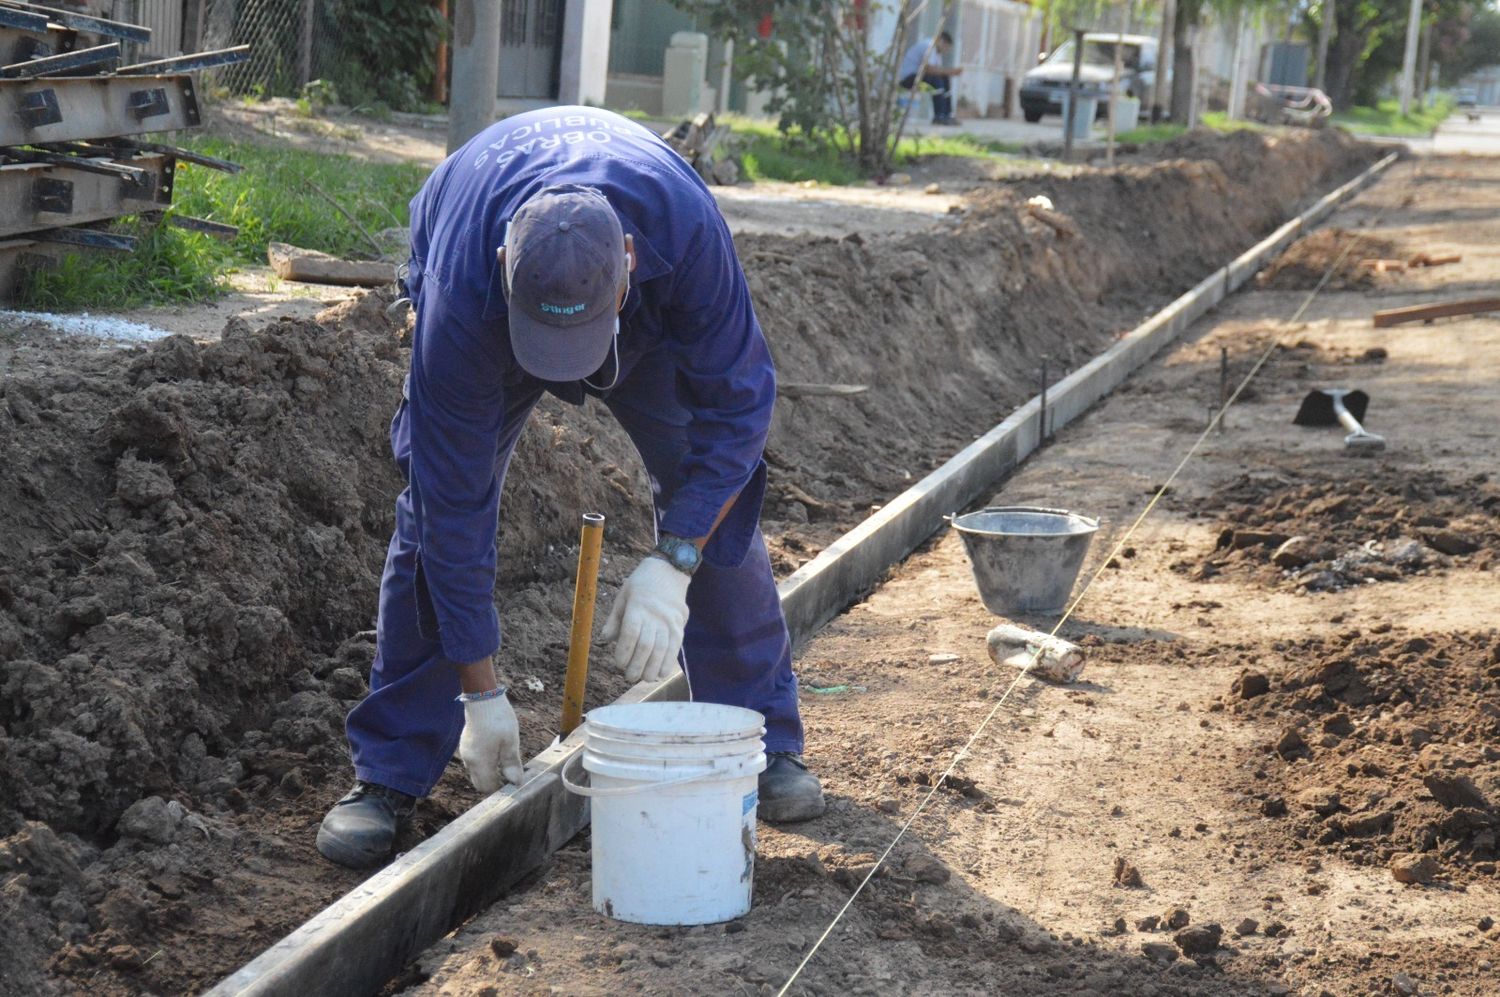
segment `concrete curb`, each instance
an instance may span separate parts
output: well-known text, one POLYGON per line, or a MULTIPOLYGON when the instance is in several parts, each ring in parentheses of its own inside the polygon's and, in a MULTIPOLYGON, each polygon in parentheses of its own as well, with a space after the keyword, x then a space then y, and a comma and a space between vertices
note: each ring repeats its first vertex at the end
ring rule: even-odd
MULTIPOLYGON (((490 796, 219 983, 208 995, 350 995, 374 993, 420 952, 491 903, 588 824, 587 802, 561 789, 560 770, 582 746, 582 729, 530 760, 525 785, 490 796)), ((986 492, 1039 445, 1041 400, 1035 396, 1007 419, 847 533, 778 586, 794 642, 803 643, 832 618, 874 587, 885 572, 943 526, 945 515, 963 508, 986 492)), ((1324 198, 1176 300, 1048 391, 1047 420, 1052 431, 1076 419, 1250 277, 1312 224, 1377 177, 1398 157, 1392 154, 1324 198)), ((637 685, 617 701, 623 703, 686 698, 686 683, 680 675, 656 687, 637 685)))
MULTIPOLYGON (((996 427, 894 499, 783 581, 778 590, 795 640, 803 640, 874 587, 891 565, 900 561, 944 524, 943 516, 958 511, 979 498, 1039 445, 1041 399, 1035 396, 996 427)), ((1049 431, 1056 431, 1086 411, 1278 254, 1316 220, 1326 217, 1336 205, 1368 185, 1399 157, 1392 154, 1326 196, 1157 313, 1106 351, 1049 388, 1047 408, 1049 431)))

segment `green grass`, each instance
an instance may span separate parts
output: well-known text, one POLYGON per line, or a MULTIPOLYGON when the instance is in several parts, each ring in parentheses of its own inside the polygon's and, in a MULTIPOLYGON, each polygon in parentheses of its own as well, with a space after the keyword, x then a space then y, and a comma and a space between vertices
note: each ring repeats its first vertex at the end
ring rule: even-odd
MULTIPOLYGON (((757 181, 813 182, 833 186, 851 185, 865 179, 854 163, 829 146, 809 141, 795 133, 785 137, 771 121, 732 116, 723 118, 735 134, 735 148, 741 159, 745 179, 757 181)), ((951 135, 904 137, 897 146, 892 165, 898 167, 929 157, 946 156, 985 158, 1014 153, 1019 147, 960 133, 951 135)))
POLYGON ((181 213, 239 226, 240 234, 231 247, 241 261, 264 264, 267 243, 277 241, 342 256, 368 256, 372 248, 360 233, 316 188, 321 188, 371 232, 408 225, 408 203, 430 171, 421 165, 371 163, 350 157, 199 137, 186 144, 196 152, 237 162, 245 168, 238 174, 226 174, 189 164, 179 172, 174 200, 181 213))
POLYGON ((34 271, 17 291, 21 302, 31 307, 59 310, 136 307, 141 305, 210 300, 228 290, 224 274, 238 264, 265 264, 267 243, 277 241, 343 256, 369 256, 372 248, 356 228, 313 187, 323 189, 372 233, 408 224, 408 203, 429 172, 422 166, 371 163, 347 157, 194 136, 182 144, 193 151, 237 162, 245 168, 238 174, 227 174, 190 164, 178 165, 173 212, 239 226, 240 234, 228 245, 203 235, 169 227, 156 228, 134 219, 119 222, 114 229, 142 238, 135 253, 87 252, 66 257, 56 268, 34 271))
MULTIPOLYGON (((1165 142, 1180 136, 1187 130, 1184 125, 1167 122, 1161 122, 1154 124, 1148 124, 1117 135, 1117 142, 1141 145, 1165 142)), ((1226 133, 1243 130, 1254 130, 1264 127, 1258 123, 1245 120, 1230 120, 1225 112, 1209 112, 1201 116, 1200 121, 1201 126, 1222 133, 1226 133)))
POLYGON ((1425 110, 1415 111, 1405 116, 1400 115, 1399 100, 1383 100, 1375 107, 1359 106, 1334 114, 1332 120, 1352 132, 1371 135, 1395 137, 1422 137, 1428 135, 1452 113, 1454 102, 1452 96, 1442 95, 1430 103, 1425 110))
POLYGON ((127 219, 115 225, 114 232, 137 236, 140 240, 134 253, 87 251, 61 257, 55 266, 30 270, 17 286, 16 302, 20 307, 51 311, 70 311, 102 307, 116 310, 160 303, 208 301, 218 296, 228 288, 223 272, 234 263, 228 247, 203 234, 137 220, 127 219))

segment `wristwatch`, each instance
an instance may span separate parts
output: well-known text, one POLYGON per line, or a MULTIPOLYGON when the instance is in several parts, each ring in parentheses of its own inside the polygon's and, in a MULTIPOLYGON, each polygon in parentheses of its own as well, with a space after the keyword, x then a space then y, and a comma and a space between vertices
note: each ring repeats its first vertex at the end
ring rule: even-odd
POLYGON ((678 570, 691 577, 697 569, 702 559, 701 553, 694 542, 689 540, 668 534, 662 534, 651 555, 661 558, 678 570))

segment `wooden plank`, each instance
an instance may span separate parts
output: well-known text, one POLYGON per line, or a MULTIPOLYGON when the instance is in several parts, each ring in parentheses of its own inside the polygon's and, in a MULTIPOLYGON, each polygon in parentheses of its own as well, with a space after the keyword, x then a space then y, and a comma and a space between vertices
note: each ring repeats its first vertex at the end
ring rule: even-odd
POLYGON ((270 243, 267 253, 268 260, 278 277, 287 280, 328 285, 374 287, 392 284, 396 278, 394 265, 387 262, 350 261, 312 250, 307 250, 281 243, 270 243))
POLYGON ((1500 298, 1491 297, 1405 307, 1374 312, 1372 324, 1376 327, 1389 327, 1417 321, 1428 322, 1440 318, 1472 315, 1500 310, 1500 298))

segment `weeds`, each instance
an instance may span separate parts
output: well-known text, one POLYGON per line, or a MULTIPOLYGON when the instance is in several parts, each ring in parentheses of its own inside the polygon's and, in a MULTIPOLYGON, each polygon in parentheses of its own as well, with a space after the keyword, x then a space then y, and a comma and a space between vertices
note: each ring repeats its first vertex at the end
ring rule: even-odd
MULTIPOLYGON (((832 186, 851 185, 864 179, 855 164, 830 144, 812 141, 796 132, 784 136, 773 122, 729 115, 721 119, 734 131, 736 151, 740 157, 746 179, 797 182, 811 181, 832 186)), ((1016 153, 1019 147, 960 133, 953 135, 906 136, 902 139, 893 158, 893 165, 906 165, 926 157, 951 156, 970 158, 988 158, 1016 153)))
POLYGON ((127 218, 114 229, 141 239, 134 253, 85 252, 67 255, 54 267, 33 271, 18 290, 18 303, 26 307, 59 311, 210 300, 229 290, 224 274, 238 263, 265 264, 267 245, 274 240, 346 257, 369 256, 370 246, 358 230, 314 190, 321 187, 370 231, 407 225, 409 201, 428 174, 425 166, 368 163, 348 157, 196 137, 182 143, 195 151, 242 164, 243 172, 227 174, 188 164, 177 172, 173 212, 238 226, 240 235, 231 243, 221 243, 202 234, 127 218))
POLYGON ((1439 95, 1426 109, 1416 110, 1402 117, 1398 100, 1381 101, 1376 107, 1358 106, 1333 115, 1333 122, 1353 132, 1379 136, 1418 137, 1430 135, 1453 111, 1455 104, 1451 95, 1439 95))
POLYGON ((240 163, 244 168, 240 174, 226 174, 191 166, 179 173, 175 199, 181 213, 238 226, 241 233, 231 247, 237 260, 264 264, 267 245, 274 240, 347 257, 369 255, 369 246, 355 226, 338 214, 313 188, 322 188, 371 231, 407 225, 409 200, 420 187, 429 170, 421 165, 371 163, 348 157, 198 137, 188 144, 194 151, 240 163))
MULTIPOLYGON (((1188 131, 1185 125, 1168 122, 1160 122, 1155 124, 1145 125, 1117 135, 1117 142, 1141 145, 1164 142, 1178 137, 1188 131)), ((1249 120, 1231 119, 1223 112, 1208 112, 1201 116, 1198 126, 1222 133, 1229 133, 1237 131, 1264 129, 1264 125, 1249 120)))
POLYGON ((16 302, 19 307, 51 311, 69 311, 103 306, 115 310, 150 304, 205 301, 221 295, 228 285, 222 274, 232 262, 229 247, 203 234, 131 217, 114 226, 117 232, 137 236, 140 240, 134 253, 96 252, 74 253, 61 257, 55 266, 34 270, 20 283, 16 302))

